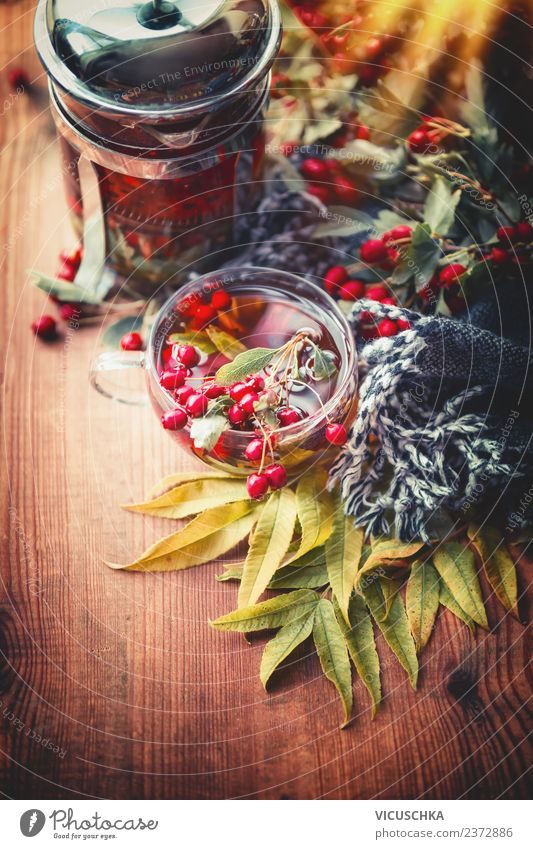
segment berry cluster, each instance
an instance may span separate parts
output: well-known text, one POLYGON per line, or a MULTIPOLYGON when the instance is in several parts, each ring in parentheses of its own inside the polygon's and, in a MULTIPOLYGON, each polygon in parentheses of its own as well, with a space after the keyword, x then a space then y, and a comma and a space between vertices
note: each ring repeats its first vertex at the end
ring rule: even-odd
MULTIPOLYGON (((242 457, 247 464, 260 467, 248 476, 247 489, 251 498, 260 499, 271 489, 276 491, 287 483, 287 470, 275 459, 279 430, 302 421, 306 416, 305 412, 290 403, 291 388, 302 383, 300 379, 302 364, 301 356, 307 356, 309 337, 302 331, 279 349, 273 351, 272 361, 264 370, 263 374, 253 373, 226 386, 218 382, 216 374, 201 375, 196 369, 203 361, 199 350, 191 345, 174 345, 159 378, 161 387, 171 393, 177 406, 162 415, 162 425, 166 430, 179 431, 193 424, 193 420, 204 418, 208 421, 223 417, 221 430, 216 431, 215 455, 217 451, 224 428, 250 433, 250 438, 242 457), (262 416, 267 409, 271 415, 270 423, 262 416), (199 388, 193 388, 193 382, 200 382, 199 388), (267 466, 267 457, 272 460, 267 466)), ((339 447, 347 441, 347 431, 343 424, 329 420, 324 432, 325 442, 339 447)), ((317 350, 316 344, 311 341, 315 355, 317 350)))
MULTIPOLYGON (((71 252, 63 251, 59 255, 60 265, 56 275, 58 279, 68 282, 74 281, 82 259, 82 251, 80 246, 71 252)), ((54 341, 58 336, 57 322, 52 315, 42 315, 32 323, 31 328, 35 335, 46 341, 54 341)), ((63 302, 54 296, 50 295, 50 299, 58 305, 60 319, 65 322, 78 321, 82 317, 83 311, 80 304, 63 302)))
POLYGON ((359 193, 357 187, 344 173, 341 165, 335 159, 323 159, 311 157, 304 160, 300 167, 300 173, 309 183, 307 191, 326 205, 336 202, 352 205, 356 204, 359 198, 359 193))
POLYGON ((183 316, 191 320, 191 328, 195 330, 201 330, 215 320, 221 312, 225 312, 231 307, 232 299, 228 292, 222 289, 216 289, 216 290, 203 296, 195 295, 180 305, 180 311, 183 316))

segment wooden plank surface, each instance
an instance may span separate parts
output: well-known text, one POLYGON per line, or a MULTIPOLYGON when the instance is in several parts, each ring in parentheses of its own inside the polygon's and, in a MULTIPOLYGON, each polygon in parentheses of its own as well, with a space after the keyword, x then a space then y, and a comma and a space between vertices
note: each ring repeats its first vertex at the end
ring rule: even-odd
MULTIPOLYGON (((191 461, 164 435, 149 408, 137 410, 108 403, 89 388, 86 374, 97 343, 97 330, 77 330, 53 346, 34 341, 28 325, 46 307, 44 298, 30 287, 25 270, 32 265, 53 273, 58 251, 71 239, 58 176, 58 154, 46 105, 45 80, 31 48, 32 1, 0 5, 1 101, 8 97, 5 68, 22 63, 35 79, 33 95, 5 101, 0 128, 0 253, 2 297, 2 581, 0 587, 0 790, 12 798, 459 798, 526 797, 529 752, 524 743, 528 730, 528 649, 523 628, 507 616, 495 632, 471 639, 465 627, 443 613, 424 657, 419 691, 416 696, 381 640, 385 701, 377 721, 371 722, 366 695, 360 683, 355 685, 356 717, 350 729, 339 731, 341 713, 332 687, 321 675, 314 654, 280 672, 268 696, 261 689, 258 672, 262 641, 212 632, 206 621, 234 607, 236 589, 215 583, 216 565, 172 576, 119 575, 104 567, 103 557, 124 561, 167 530, 168 525, 122 512, 117 505, 142 496, 161 476, 187 467, 191 461)), ((490 600, 491 623, 495 625, 502 611, 490 600)), ((529 575, 521 568, 522 590, 529 575)))

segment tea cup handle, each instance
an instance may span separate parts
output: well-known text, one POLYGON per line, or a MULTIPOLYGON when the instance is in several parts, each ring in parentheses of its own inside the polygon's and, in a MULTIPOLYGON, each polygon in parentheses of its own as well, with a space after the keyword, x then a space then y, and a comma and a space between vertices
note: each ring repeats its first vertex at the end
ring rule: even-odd
POLYGON ((91 365, 89 376, 90 383, 98 392, 108 398, 121 403, 138 406, 146 405, 148 401, 146 388, 140 389, 130 388, 119 383, 115 383, 112 376, 121 371, 136 369, 144 369, 145 363, 145 353, 141 351, 128 352, 104 352, 97 356, 91 365))

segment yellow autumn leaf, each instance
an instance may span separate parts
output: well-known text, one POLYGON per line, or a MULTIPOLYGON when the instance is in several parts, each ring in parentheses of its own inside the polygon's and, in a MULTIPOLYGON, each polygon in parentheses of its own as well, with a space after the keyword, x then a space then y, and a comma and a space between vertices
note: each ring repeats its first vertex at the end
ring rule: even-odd
POLYGON ((178 519, 226 504, 247 499, 246 480, 236 478, 209 478, 211 479, 194 480, 183 483, 178 486, 147 502, 136 504, 124 505, 124 509, 158 517, 178 519))
POLYGON ((325 544, 325 553, 328 576, 333 592, 344 617, 348 624, 348 608, 351 595, 354 588, 355 579, 359 566, 364 540, 364 530, 355 526, 352 518, 345 516, 342 503, 338 498, 334 518, 333 531, 325 544))
POLYGON ((478 624, 487 629, 488 624, 479 581, 475 566, 473 552, 462 544, 455 542, 450 542, 436 549, 433 556, 434 565, 446 587, 464 612, 478 624))
POLYGON ((282 563, 293 536, 297 513, 295 494, 289 489, 284 489, 273 493, 266 502, 260 513, 244 566, 238 597, 238 607, 242 608, 253 604, 265 590, 274 574, 282 563))
POLYGON ((427 643, 432 633, 440 602, 440 583, 439 576, 430 560, 422 561, 417 559, 412 565, 406 589, 406 609, 412 635, 414 639, 418 655, 427 643))
POLYGON ((344 717, 343 728, 351 719, 353 704, 352 677, 347 645, 342 631, 336 617, 332 603, 326 599, 321 599, 316 608, 313 625, 313 637, 323 672, 328 679, 335 685, 344 707, 344 717))
POLYGON ((365 575, 379 568, 389 568, 397 565, 403 568, 404 564, 403 561, 415 555, 424 547, 424 543, 420 541, 405 543, 395 539, 385 539, 372 542, 372 550, 359 573, 358 580, 365 575))
POLYGON ((326 490, 327 478, 327 470, 321 470, 312 473, 303 475, 296 488, 296 497, 298 516, 301 528, 301 540, 298 549, 287 563, 290 563, 300 558, 312 550, 323 545, 332 533, 333 527, 333 520, 336 503, 334 496, 326 490))
POLYGON ((206 328, 206 333, 210 340, 219 352, 221 352, 227 359, 232 360, 239 354, 247 350, 246 346, 232 335, 212 325, 206 328))
POLYGON ((196 517, 181 530, 166 537, 154 544, 132 563, 125 565, 107 563, 111 568, 129 571, 169 571, 188 568, 205 563, 227 552, 240 542, 251 530, 257 518, 256 506, 248 500, 229 505, 208 510, 196 517))
POLYGON ((478 552, 482 562, 489 582, 502 604, 518 619, 517 598, 518 599, 516 566, 511 555, 507 549, 501 532, 493 528, 481 528, 471 523, 468 529, 468 536, 478 552))
POLYGON ((167 476, 160 481, 149 490, 148 495, 149 500, 160 496, 169 490, 187 482, 203 480, 226 479, 234 477, 230 473, 226 473, 215 471, 209 471, 193 470, 189 472, 182 472, 167 476))

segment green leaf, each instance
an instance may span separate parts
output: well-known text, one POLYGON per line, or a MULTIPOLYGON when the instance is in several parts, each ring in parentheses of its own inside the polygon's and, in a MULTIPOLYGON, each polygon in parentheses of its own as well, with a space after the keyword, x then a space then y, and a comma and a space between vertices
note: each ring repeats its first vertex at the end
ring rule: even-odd
POLYGON ((299 480, 296 490, 297 509, 298 517, 302 531, 300 545, 295 555, 288 562, 293 562, 314 549, 323 545, 331 534, 333 527, 333 517, 336 503, 334 497, 326 490, 327 480, 327 470, 317 470, 312 473, 303 475, 299 480))
POLYGON ((388 616, 387 613, 380 580, 375 580, 364 589, 364 596, 372 614, 388 644, 409 676, 412 687, 416 690, 418 674, 418 662, 415 645, 410 631, 409 624, 403 601, 399 592, 395 597, 388 616))
POLYGON ((358 574, 358 584, 365 575, 380 568, 383 569, 396 567, 405 568, 405 561, 416 554, 424 547, 424 543, 420 541, 409 543, 405 543, 395 539, 381 539, 377 541, 372 540, 372 547, 371 552, 358 574))
POLYGON ((376 648, 372 622, 366 604, 361 596, 354 594, 350 600, 349 609, 349 625, 346 621, 337 603, 333 601, 339 625, 344 636, 350 656, 359 676, 370 694, 372 705, 372 718, 376 715, 381 699, 380 664, 376 648))
POLYGON ((373 220, 367 213, 347 207, 339 206, 330 206, 327 213, 327 218, 317 226, 313 234, 313 238, 317 238, 349 236, 363 233, 373 228, 373 220))
POLYGON ((168 338, 169 343, 181 345, 191 345, 197 348, 207 355, 215 353, 217 349, 207 334, 207 333, 200 331, 184 333, 172 333, 168 338))
POLYGON ((212 479, 189 480, 147 502, 137 504, 123 505, 126 510, 154 516, 173 519, 180 519, 184 517, 226 504, 247 499, 246 481, 233 478, 210 478, 212 479))
POLYGON ((215 377, 217 382, 223 385, 227 385, 233 383, 243 380, 251 374, 262 371, 267 366, 271 363, 273 359, 280 349, 260 348, 262 347, 248 350, 240 354, 231 362, 221 367, 217 372, 215 377))
POLYGON ((229 421, 227 417, 220 415, 208 415, 203 417, 194 419, 190 429, 190 437, 195 447, 209 452, 215 447, 223 432, 229 428, 229 421))
POLYGON ((345 619, 348 623, 348 608, 351 595, 354 589, 354 584, 361 556, 364 539, 364 529, 356 528, 351 517, 345 516, 342 502, 339 498, 334 517, 333 532, 325 544, 326 565, 330 584, 345 619))
POLYGON ((203 471, 196 469, 190 472, 182 472, 167 476, 160 481, 150 490, 148 494, 151 499, 158 497, 173 488, 187 482, 201 480, 224 479, 229 479, 234 478, 232 474, 227 472, 213 471, 203 471))
POLYGON ((502 533, 494 528, 484 528, 471 524, 468 529, 468 536, 478 552, 483 564, 489 582, 504 607, 513 613, 514 617, 519 618, 517 606, 517 576, 515 564, 505 545, 502 533))
POLYGON ((381 581, 381 587, 383 594, 385 605, 385 619, 389 616, 395 598, 401 587, 402 583, 399 579, 384 575, 381 581))
POLYGON ((464 546, 456 542, 451 542, 438 547, 434 554, 433 559, 435 567, 449 590, 461 607, 475 622, 483 627, 488 629, 488 623, 472 551, 464 546))
POLYGON ((344 726, 348 723, 352 715, 353 701, 352 685, 350 663, 346 644, 331 602, 325 599, 320 599, 315 612, 313 628, 313 637, 323 671, 326 676, 336 687, 344 707, 344 726))
POLYGON ((179 531, 164 538, 148 548, 138 559, 127 565, 107 563, 111 568, 127 571, 171 571, 196 566, 217 558, 237 545, 249 533, 257 519, 256 505, 248 500, 207 510, 195 518, 179 531))
POLYGON ((83 303, 93 305, 100 305, 101 299, 95 294, 78 286, 74 283, 50 277, 34 269, 30 269, 28 273, 32 275, 36 278, 33 283, 37 288, 49 295, 52 295, 63 302, 72 303, 83 303))
POLYGON ((392 283, 399 286, 412 278, 415 279, 417 291, 423 288, 433 275, 442 252, 440 245, 432 236, 430 226, 425 223, 416 226, 413 232, 411 243, 405 255, 394 270, 392 277, 392 283))
POLYGON ((247 633, 281 627, 290 622, 301 620, 315 610, 320 599, 317 593, 306 589, 302 589, 289 593, 281 594, 266 601, 244 608, 239 609, 210 622, 211 626, 217 630, 247 633))
POLYGON ((433 180, 427 196, 424 213, 424 219, 430 227, 432 232, 440 235, 444 235, 448 234, 452 227, 455 219, 455 211, 461 197, 461 190, 452 191, 449 181, 448 181, 439 176, 433 180))
POLYGON ((444 606, 458 618, 466 624, 473 634, 475 631, 475 622, 466 614, 443 582, 441 580, 440 585, 440 604, 444 606))
POLYGON ((312 634, 315 612, 313 608, 307 615, 300 618, 283 626, 273 639, 268 642, 263 653, 260 670, 260 679, 265 689, 272 674, 279 665, 306 639, 312 634))
POLYGON ((412 565, 406 589, 406 609, 409 622, 418 655, 422 651, 431 636, 438 610, 440 598, 440 583, 439 576, 430 560, 422 561, 417 559, 412 565))
POLYGON ((324 549, 320 547, 308 552, 296 560, 292 561, 290 565, 283 567, 276 572, 269 584, 269 589, 319 588, 328 585, 328 579, 324 549))
POLYGON ((239 590, 238 601, 239 608, 248 606, 256 601, 267 587, 272 577, 283 561, 292 539, 297 514, 295 494, 289 489, 284 489, 273 493, 263 507, 253 536, 243 569, 243 574, 239 590))
POLYGON ((232 360, 242 353, 247 351, 246 346, 241 342, 230 334, 212 325, 205 330, 210 340, 219 352, 229 359, 232 360))
POLYGON ((326 352, 322 351, 318 346, 314 345, 314 353, 313 376, 316 381, 321 381, 327 379, 338 372, 337 367, 332 359, 326 355, 326 352))
POLYGON ((119 349, 121 338, 126 334, 133 332, 138 332, 142 329, 143 323, 143 317, 137 315, 124 317, 113 323, 106 328, 102 337, 102 343, 105 347, 119 349))

